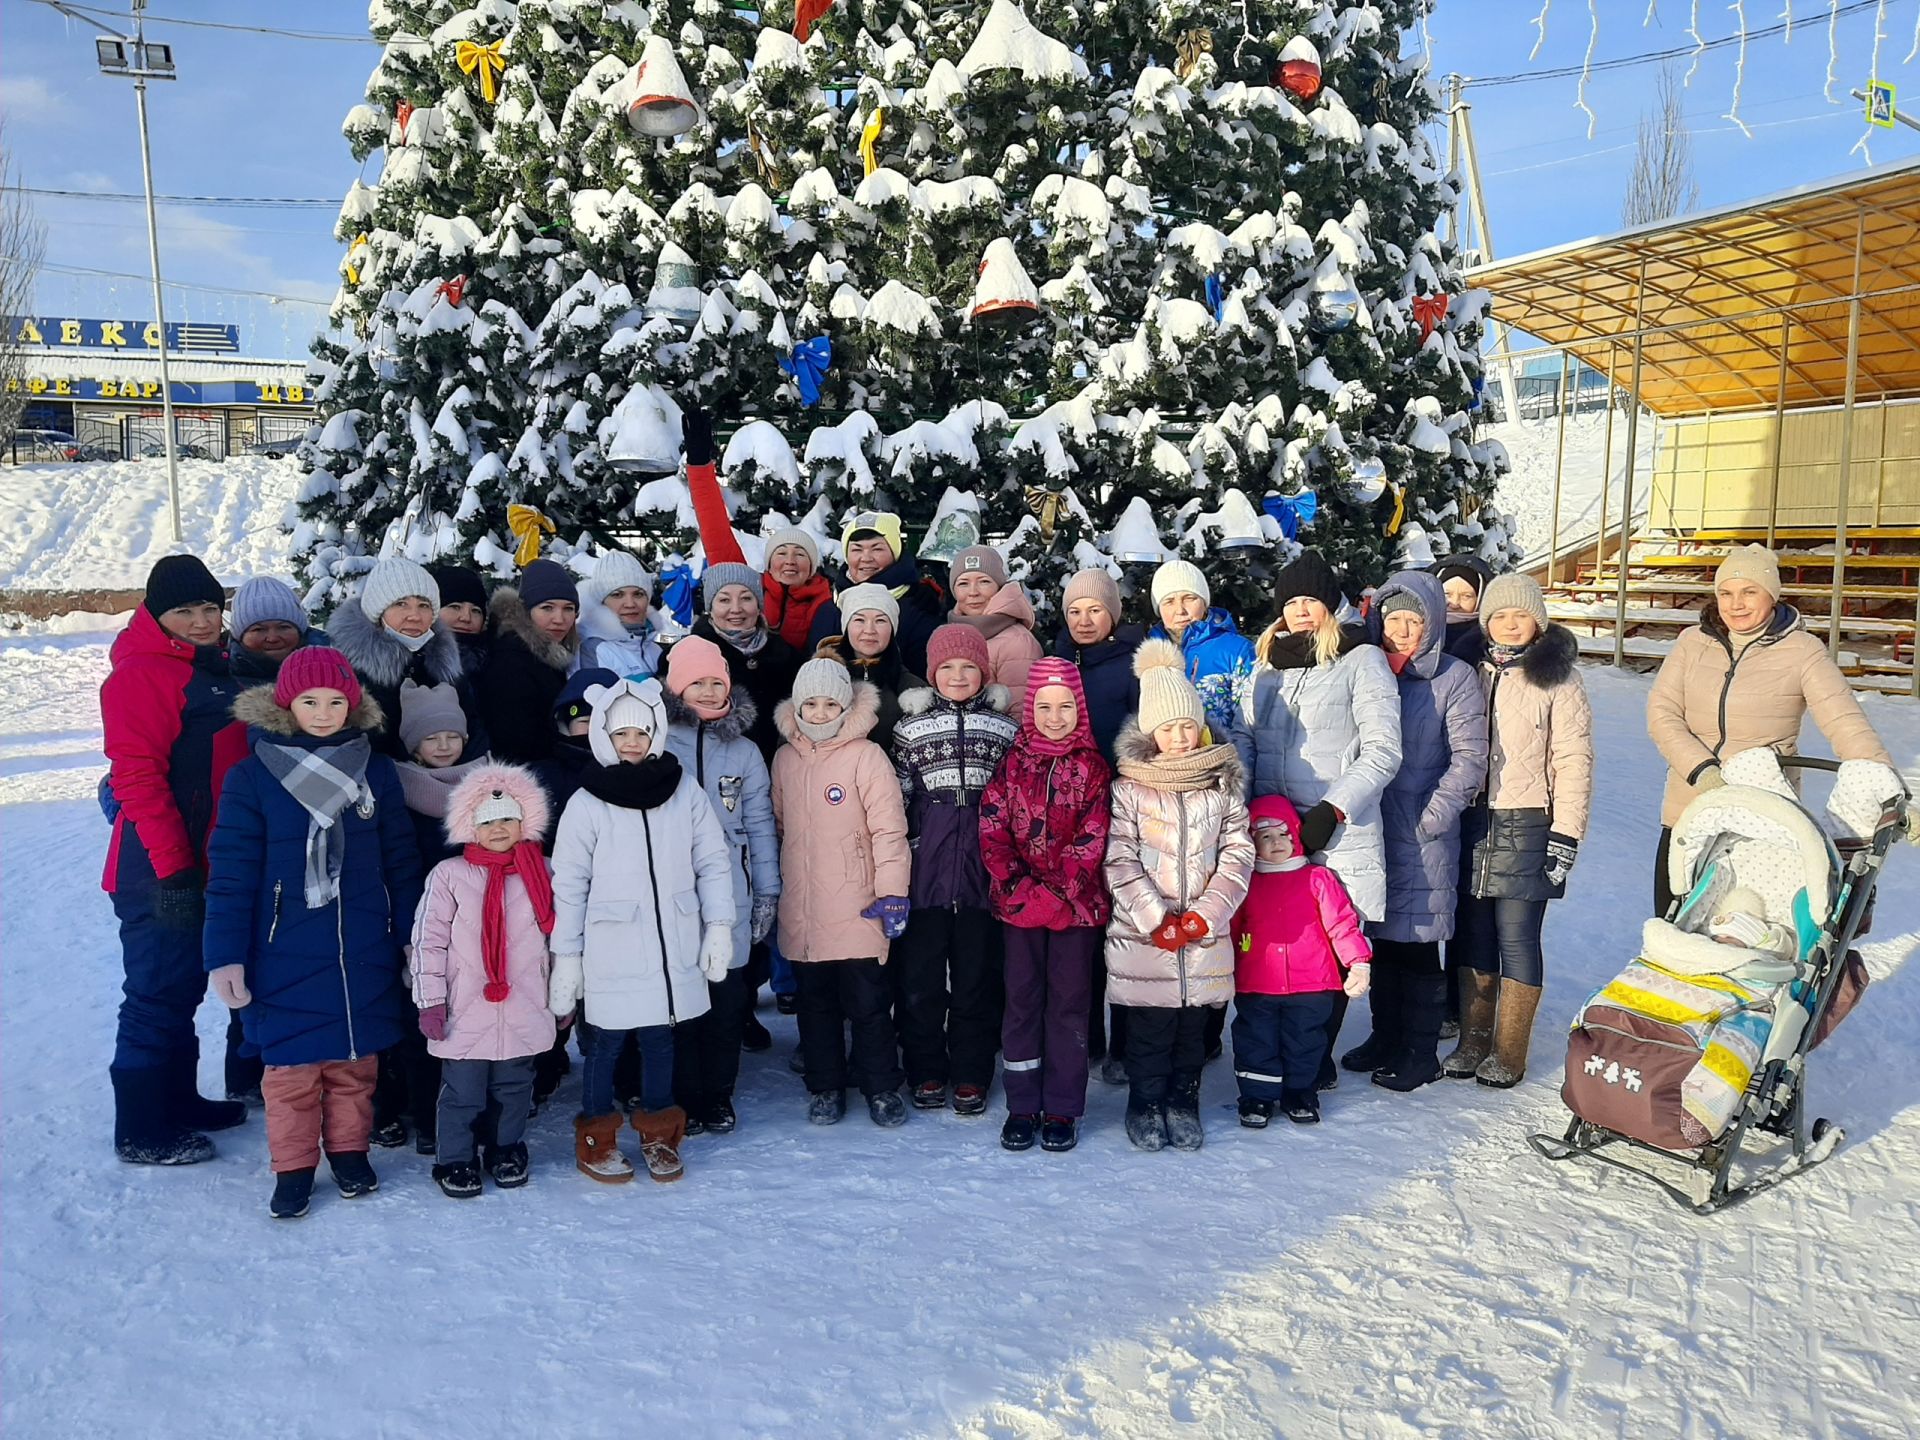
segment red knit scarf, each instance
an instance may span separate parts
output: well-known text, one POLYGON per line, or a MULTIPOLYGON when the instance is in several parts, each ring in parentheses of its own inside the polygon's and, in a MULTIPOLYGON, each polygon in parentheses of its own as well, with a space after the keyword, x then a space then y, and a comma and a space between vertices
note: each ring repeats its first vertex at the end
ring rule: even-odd
POLYGON ((543 934, 551 934, 555 919, 550 877, 541 848, 536 842, 524 840, 507 852, 497 852, 472 843, 464 846, 464 859, 487 872, 482 921, 483 963, 487 979, 483 994, 490 1003, 502 1003, 511 992, 507 977, 507 942, 504 909, 504 890, 509 869, 519 874, 534 910, 536 921, 543 934))

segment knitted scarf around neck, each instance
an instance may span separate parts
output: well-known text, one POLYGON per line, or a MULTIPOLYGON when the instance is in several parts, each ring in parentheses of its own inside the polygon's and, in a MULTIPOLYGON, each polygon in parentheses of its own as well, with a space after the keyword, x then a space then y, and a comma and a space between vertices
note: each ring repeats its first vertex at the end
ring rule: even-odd
POLYGON ((505 915, 505 883, 510 871, 521 878, 542 934, 551 934, 555 919, 551 882, 546 860, 538 843, 524 839, 508 851, 498 852, 470 842, 463 850, 465 861, 487 872, 482 917, 482 952, 486 981, 483 992, 486 1001, 497 1004, 506 1001, 512 989, 507 977, 508 950, 505 915))
POLYGON ((607 803, 621 808, 647 810, 655 809, 671 798, 680 781, 682 768, 678 758, 664 751, 637 764, 622 763, 610 766, 596 766, 585 773, 582 779, 582 789, 607 803))
POLYGON ((1190 792, 1217 787, 1222 772, 1239 764, 1237 752, 1230 745, 1212 744, 1178 756, 1160 754, 1150 760, 1119 759, 1117 769, 1121 775, 1153 789, 1166 792, 1190 792))

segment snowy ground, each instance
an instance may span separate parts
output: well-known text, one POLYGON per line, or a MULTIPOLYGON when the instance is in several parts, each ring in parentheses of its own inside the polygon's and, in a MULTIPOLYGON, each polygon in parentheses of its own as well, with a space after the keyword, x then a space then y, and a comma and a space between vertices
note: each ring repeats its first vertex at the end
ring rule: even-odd
MULTIPOLYGON (((0 512, 9 522, 0 529, 0 589, 140 589, 153 562, 173 548, 165 461, 146 460, 0 467, 0 512)), ((250 456, 223 461, 179 461, 184 541, 228 585, 257 574, 283 574, 287 539, 278 526, 299 482, 300 470, 293 461, 250 456)))
MULTIPOLYGON (((1617 529, 1626 483, 1626 414, 1615 412, 1610 461, 1607 465, 1606 414, 1595 412, 1567 417, 1558 532, 1562 544, 1590 535, 1600 527, 1603 469, 1606 475, 1606 518, 1609 531, 1617 529)), ((1483 438, 1497 439, 1507 448, 1513 471, 1500 484, 1499 504, 1517 518, 1517 536, 1529 557, 1545 557, 1553 537, 1553 490, 1559 437, 1557 417, 1497 423, 1486 427, 1483 438)), ((1654 451, 1654 424, 1644 415, 1635 440, 1639 458, 1634 473, 1635 510, 1645 512, 1650 489, 1654 451)))
MULTIPOLYGON (((1827 1166, 1727 1217, 1700 1221, 1619 1177, 1547 1167, 1522 1147, 1526 1129, 1559 1126, 1557 1034, 1580 999, 1628 956, 1646 908, 1659 772, 1643 732, 1644 678, 1589 670, 1600 732, 1601 794, 1568 901, 1554 907, 1535 1073, 1510 1095, 1452 1082, 1401 1098, 1346 1077, 1318 1129, 1239 1130, 1225 1064, 1206 1079, 1207 1148, 1197 1156, 1134 1154, 1120 1134, 1121 1093, 1097 1084, 1083 1145, 1070 1156, 1002 1153, 997 1119, 914 1115, 902 1131, 805 1126, 799 1082, 784 1069, 793 1023, 765 1011, 777 1048, 746 1061, 735 1136, 690 1141, 682 1184, 602 1189, 570 1169, 570 1086, 535 1124, 531 1186, 464 1204, 442 1199, 412 1152, 377 1155, 382 1192, 349 1204, 324 1188, 305 1222, 271 1223, 261 1124, 220 1136, 217 1162, 176 1173, 121 1167, 110 1157, 106 1073, 118 986, 113 920, 96 883, 107 832, 92 798, 100 742, 92 691, 104 671, 106 634, 44 624, 0 641, 0 1053, 5 1164, 0 1176, 0 1426, 16 1436, 430 1434, 452 1413, 502 1433, 769 1435, 1464 1437, 1891 1437, 1920 1433, 1911 1357, 1920 1352, 1920 1076, 1911 1059, 1920 1013, 1920 854, 1897 853, 1867 955, 1879 983, 1815 1063, 1812 1097, 1851 1137, 1827 1166)), ((1908 771, 1920 770, 1920 710, 1866 701, 1908 771)), ((206 1089, 214 1086, 222 1018, 211 1003, 201 1013, 206 1089)))

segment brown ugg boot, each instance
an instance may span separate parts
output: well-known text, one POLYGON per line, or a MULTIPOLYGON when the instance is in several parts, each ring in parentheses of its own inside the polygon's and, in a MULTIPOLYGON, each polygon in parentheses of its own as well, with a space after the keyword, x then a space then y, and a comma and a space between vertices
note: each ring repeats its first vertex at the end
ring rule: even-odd
POLYGON ((1511 1088, 1523 1078, 1529 1051, 1533 1023, 1543 988, 1504 979, 1500 982, 1492 1052, 1480 1063, 1475 1073, 1480 1084, 1496 1088, 1511 1088))
POLYGON ((1443 1062, 1443 1072, 1450 1078, 1474 1078, 1478 1067, 1492 1049, 1499 975, 1464 967, 1456 973, 1460 990, 1461 1012, 1458 1046, 1443 1062))
POLYGON ((575 1121, 576 1137, 576 1164, 578 1169, 590 1178, 603 1183, 618 1184, 630 1182, 634 1173, 631 1163, 618 1148, 617 1141, 621 1118, 618 1112, 598 1117, 577 1116, 575 1121))
POLYGON ((687 1117, 684 1109, 676 1105, 657 1111, 635 1110, 630 1119, 641 1140, 643 1161, 651 1178, 662 1183, 679 1180, 684 1172, 678 1149, 686 1134, 687 1117))

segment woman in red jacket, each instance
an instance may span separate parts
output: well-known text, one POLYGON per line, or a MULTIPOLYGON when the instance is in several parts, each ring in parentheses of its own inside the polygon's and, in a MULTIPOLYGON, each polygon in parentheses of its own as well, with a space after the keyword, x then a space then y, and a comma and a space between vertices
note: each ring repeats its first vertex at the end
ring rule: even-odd
POLYGON ((111 649, 113 667, 100 692, 110 787, 118 807, 103 880, 119 921, 125 978, 111 1078, 115 1096, 115 1147, 121 1161, 174 1166, 212 1159, 214 1148, 203 1132, 243 1124, 247 1107, 237 1102, 206 1100, 197 1091, 199 1049, 193 1020, 207 985, 202 956, 206 846, 216 800, 213 778, 214 736, 229 723, 231 703, 240 690, 221 640, 224 590, 198 557, 174 554, 157 561, 148 577, 145 599, 111 649))

